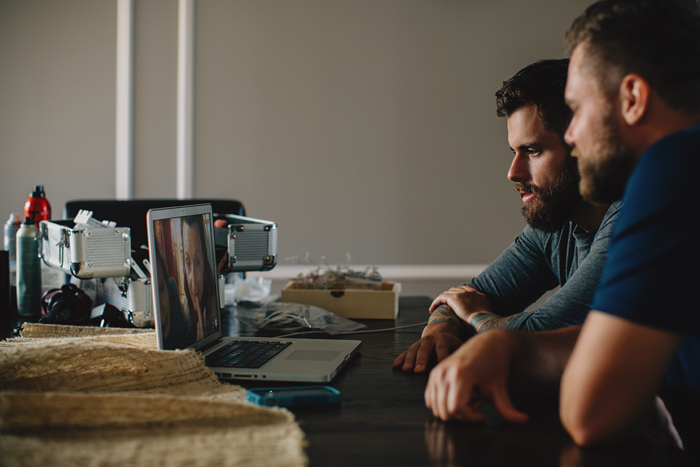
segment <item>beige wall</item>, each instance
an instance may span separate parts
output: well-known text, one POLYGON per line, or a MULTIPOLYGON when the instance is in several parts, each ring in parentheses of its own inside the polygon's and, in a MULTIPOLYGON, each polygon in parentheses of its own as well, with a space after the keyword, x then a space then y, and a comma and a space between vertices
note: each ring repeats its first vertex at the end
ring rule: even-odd
MULTIPOLYGON (((524 226, 519 213, 520 200, 505 177, 510 160, 504 121, 495 117, 494 94, 503 80, 536 59, 562 57, 562 37, 569 24, 592 1, 528 0, 368 0, 364 1, 292 0, 263 1, 197 0, 195 19, 195 196, 242 199, 251 215, 279 223, 279 257, 310 254, 317 259, 324 254, 330 263, 344 261, 348 251, 357 264, 473 264, 490 262, 524 226)), ((19 211, 33 184, 43 183, 57 218, 66 199, 115 197, 116 0, 0 0, 0 214, 4 221, 11 211, 19 211)), ((177 21, 176 0, 135 0, 134 21, 134 191, 136 197, 175 197, 177 21)))

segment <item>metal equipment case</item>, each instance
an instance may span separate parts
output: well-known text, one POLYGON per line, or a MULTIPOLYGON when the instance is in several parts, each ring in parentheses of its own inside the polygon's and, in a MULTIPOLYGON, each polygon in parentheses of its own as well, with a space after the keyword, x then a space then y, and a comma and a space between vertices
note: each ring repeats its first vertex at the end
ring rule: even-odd
POLYGON ((76 224, 68 219, 63 221, 42 221, 40 226, 41 244, 41 255, 45 263, 49 266, 60 269, 69 274, 81 279, 103 278, 107 277, 128 276, 131 270, 131 246, 130 229, 126 227, 100 227, 94 228, 86 227, 75 228, 76 224))
POLYGON ((277 226, 274 222, 234 215, 228 215, 220 217, 228 222, 227 229, 215 228, 215 240, 216 244, 227 248, 226 268, 229 272, 252 271, 266 271, 275 267, 277 260, 277 226))
POLYGON ((107 303, 113 305, 122 311, 125 315, 127 319, 137 327, 141 328, 154 326, 154 320, 152 310, 152 306, 151 285, 150 278, 141 278, 132 276, 126 277, 118 277, 95 279, 96 297, 96 304, 107 303))

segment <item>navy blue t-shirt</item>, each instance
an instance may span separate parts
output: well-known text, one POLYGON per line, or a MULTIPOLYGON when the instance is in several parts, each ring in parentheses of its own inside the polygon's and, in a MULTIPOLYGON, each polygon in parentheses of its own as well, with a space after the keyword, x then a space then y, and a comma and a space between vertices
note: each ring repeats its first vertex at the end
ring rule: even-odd
POLYGON ((623 206, 619 214, 610 243, 607 263, 592 308, 641 324, 686 336, 668 370, 665 382, 666 389, 700 396, 700 243, 696 238, 700 224, 700 182, 700 125, 667 136, 650 147, 641 157, 626 187, 623 206))

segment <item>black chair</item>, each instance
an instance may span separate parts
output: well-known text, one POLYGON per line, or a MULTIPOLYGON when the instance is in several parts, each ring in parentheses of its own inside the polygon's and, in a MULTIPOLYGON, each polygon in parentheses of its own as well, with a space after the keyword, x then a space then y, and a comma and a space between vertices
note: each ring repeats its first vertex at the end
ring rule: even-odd
POLYGON ((101 221, 106 220, 116 222, 118 227, 129 227, 131 231, 131 247, 135 249, 148 244, 146 215, 149 209, 198 204, 211 204, 215 219, 222 218, 229 214, 245 216, 245 209, 242 203, 236 200, 214 199, 191 199, 187 200, 175 199, 142 199, 124 200, 102 199, 92 199, 90 200, 74 200, 66 202, 64 211, 65 219, 73 219, 77 214, 79 210, 88 210, 93 212, 93 218, 101 221))

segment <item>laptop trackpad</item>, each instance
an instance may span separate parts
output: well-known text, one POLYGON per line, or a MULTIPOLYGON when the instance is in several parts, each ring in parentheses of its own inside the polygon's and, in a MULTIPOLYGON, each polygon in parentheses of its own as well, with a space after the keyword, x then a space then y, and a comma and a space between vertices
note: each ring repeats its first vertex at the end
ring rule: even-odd
POLYGON ((338 351, 334 351, 310 350, 296 350, 285 359, 290 360, 303 360, 326 361, 332 361, 342 352, 338 351))

